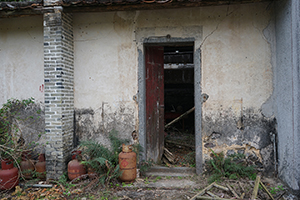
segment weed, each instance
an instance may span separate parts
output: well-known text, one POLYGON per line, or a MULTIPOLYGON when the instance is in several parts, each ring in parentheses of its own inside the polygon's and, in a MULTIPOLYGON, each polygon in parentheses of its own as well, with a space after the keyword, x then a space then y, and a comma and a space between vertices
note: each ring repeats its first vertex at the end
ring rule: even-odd
POLYGON ((220 180, 223 177, 227 177, 231 179, 237 179, 241 177, 248 177, 251 179, 256 178, 255 170, 254 166, 247 166, 245 162, 243 162, 244 155, 242 154, 235 154, 231 155, 226 158, 225 157, 223 153, 223 152, 217 154, 212 150, 211 150, 213 155, 211 160, 208 161, 206 166, 209 174, 210 173, 211 174, 208 180, 210 183, 216 181, 220 180))
POLYGON ((101 197, 99 198, 102 200, 108 200, 113 198, 113 195, 111 191, 103 190, 105 191, 102 191, 99 193, 101 197))
POLYGON ((167 176, 166 179, 170 179, 171 177, 172 176, 167 176))
POLYGON ((270 192, 271 194, 275 194, 280 191, 283 191, 284 190, 282 185, 280 185, 276 187, 271 187, 270 192))
POLYGON ((83 154, 85 154, 89 156, 89 160, 85 161, 82 161, 82 163, 91 168, 96 172, 99 178, 99 182, 102 184, 107 184, 111 181, 116 179, 117 178, 121 175, 121 172, 119 168, 118 160, 118 156, 121 151, 120 146, 121 148, 121 144, 130 142, 128 140, 120 139, 118 135, 117 131, 114 130, 109 133, 109 137, 111 144, 112 149, 111 150, 99 143, 94 141, 85 141, 81 142, 80 146, 84 147, 83 150, 83 154))
POLYGON ((146 171, 152 166, 153 166, 154 162, 153 160, 149 159, 148 161, 144 161, 140 162, 140 172, 142 173, 146 171))
POLYGON ((145 180, 145 184, 149 184, 150 183, 148 179, 148 177, 146 177, 145 180))
POLYGON ((62 185, 65 189, 66 190, 62 193, 65 195, 69 196, 71 194, 70 192, 71 188, 75 186, 75 185, 68 182, 67 179, 68 181, 68 177, 67 173, 65 173, 59 177, 58 183, 62 185))

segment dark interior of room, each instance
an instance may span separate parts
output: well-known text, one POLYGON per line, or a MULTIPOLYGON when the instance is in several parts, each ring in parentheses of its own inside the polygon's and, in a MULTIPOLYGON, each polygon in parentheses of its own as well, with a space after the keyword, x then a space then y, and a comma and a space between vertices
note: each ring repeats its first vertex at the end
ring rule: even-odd
MULTIPOLYGON (((171 122, 185 113, 194 107, 194 76, 193 53, 194 49, 193 45, 185 46, 164 46, 164 101, 165 111, 164 115, 165 125, 171 122)), ((195 144, 194 135, 194 112, 189 113, 191 114, 186 115, 176 122, 172 124, 167 128, 165 130, 165 146, 174 156, 174 163, 166 161, 163 156, 164 164, 172 166, 194 166, 194 148, 195 144)))

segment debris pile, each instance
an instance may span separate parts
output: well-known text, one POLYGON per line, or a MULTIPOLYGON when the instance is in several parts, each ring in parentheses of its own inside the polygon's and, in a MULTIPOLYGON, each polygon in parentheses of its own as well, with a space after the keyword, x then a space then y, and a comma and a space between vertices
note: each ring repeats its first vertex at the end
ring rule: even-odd
POLYGON ((200 199, 204 200, 215 199, 225 200, 234 199, 241 199, 239 200, 248 199, 256 200, 259 199, 266 199, 279 200, 285 194, 285 190, 273 192, 275 191, 270 192, 261 180, 261 176, 258 174, 255 182, 253 185, 253 181, 249 181, 243 182, 236 180, 225 180, 222 184, 227 186, 223 186, 214 182, 209 185, 203 189, 191 198, 191 200, 195 200, 200 199), (273 197, 274 194, 276 197, 273 197))

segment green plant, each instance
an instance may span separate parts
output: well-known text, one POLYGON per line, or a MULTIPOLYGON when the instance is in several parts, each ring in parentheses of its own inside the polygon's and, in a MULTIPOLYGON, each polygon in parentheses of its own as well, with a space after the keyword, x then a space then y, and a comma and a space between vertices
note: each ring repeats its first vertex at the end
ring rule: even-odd
POLYGON ((241 177, 247 177, 251 178, 256 177, 255 170, 254 166, 247 166, 246 162, 244 160, 243 162, 244 155, 242 154, 234 154, 225 158, 224 154, 222 152, 218 154, 211 150, 212 152, 212 159, 207 162, 206 167, 209 174, 210 172, 210 176, 208 180, 210 182, 218 181, 222 177, 226 177, 232 179, 237 179, 241 177))
POLYGON ((154 165, 154 161, 149 159, 148 161, 144 161, 140 162, 140 172, 142 173, 146 171, 152 166, 154 165))
POLYGON ((150 183, 148 179, 148 177, 146 177, 145 180, 146 181, 143 183, 148 184, 150 183))
POLYGON ((64 190, 63 194, 68 196, 71 195, 70 190, 71 192, 71 188, 75 186, 75 185, 70 182, 68 182, 68 177, 67 173, 65 173, 59 177, 58 183, 64 187, 65 188, 65 192, 64 190))
MULTIPOLYGON (((30 98, 21 100, 15 99, 8 99, 6 103, 1 106, 0 111, 0 159, 12 159, 16 161, 20 162, 22 153, 23 151, 28 149, 32 150, 40 144, 34 141, 27 144, 23 137, 23 131, 22 133, 23 128, 30 128, 32 131, 32 125, 39 122, 40 116, 42 111, 39 109, 33 112, 30 110, 26 116, 21 113, 34 104, 34 98, 30 98), (22 124, 22 129, 20 128, 22 124)), ((43 132, 37 135, 39 139, 44 133, 43 132)))
POLYGON ((284 190, 282 185, 280 185, 276 187, 271 187, 270 192, 271 194, 275 194, 280 191, 283 191, 284 190))
POLYGON ((158 175, 153 181, 154 183, 161 179, 160 175, 159 177, 158 175))
POLYGON ((109 139, 111 143, 111 149, 110 149, 99 143, 94 141, 83 141, 80 145, 83 149, 82 153, 88 155, 89 159, 81 162, 87 166, 95 171, 94 172, 98 175, 99 181, 102 184, 108 184, 112 180, 117 179, 121 174, 119 167, 118 160, 118 156, 121 151, 121 144, 128 143, 128 140, 122 139, 119 137, 117 131, 114 130, 109 133, 109 139))

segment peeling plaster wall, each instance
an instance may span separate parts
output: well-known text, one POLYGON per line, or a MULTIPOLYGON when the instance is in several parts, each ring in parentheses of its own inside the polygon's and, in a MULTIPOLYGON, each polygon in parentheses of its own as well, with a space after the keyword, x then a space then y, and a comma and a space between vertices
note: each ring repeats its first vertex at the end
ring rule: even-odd
POLYGON ((201 48, 201 78, 202 92, 209 95, 208 101, 203 104, 202 113, 202 126, 203 150, 204 159, 208 158, 210 148, 228 153, 241 152, 257 158, 254 162, 259 162, 269 169, 274 165, 273 158, 273 144, 271 140, 271 135, 276 132, 275 127, 276 123, 272 109, 273 77, 272 60, 274 29, 272 18, 273 7, 267 3, 243 4, 242 5, 145 11, 74 14, 75 60, 75 97, 76 117, 76 136, 77 140, 92 138, 103 142, 106 133, 115 127, 125 137, 130 137, 130 133, 138 127, 138 107, 133 97, 138 91, 138 66, 139 56, 136 48, 142 49, 142 41, 146 38, 164 38, 168 33, 173 38, 184 38, 191 37, 195 38, 195 48, 201 48), (194 27, 200 27, 196 32, 194 27))
POLYGON ((0 105, 6 102, 6 100, 11 98, 24 99, 31 97, 35 98, 36 102, 44 102, 44 79, 43 56, 43 20, 42 16, 35 16, 33 17, 9 18, 1 18, 0 21, 1 26, 0 29, 0 58, 1 62, 0 66, 0 87, 1 91, 0 96, 0 105))

